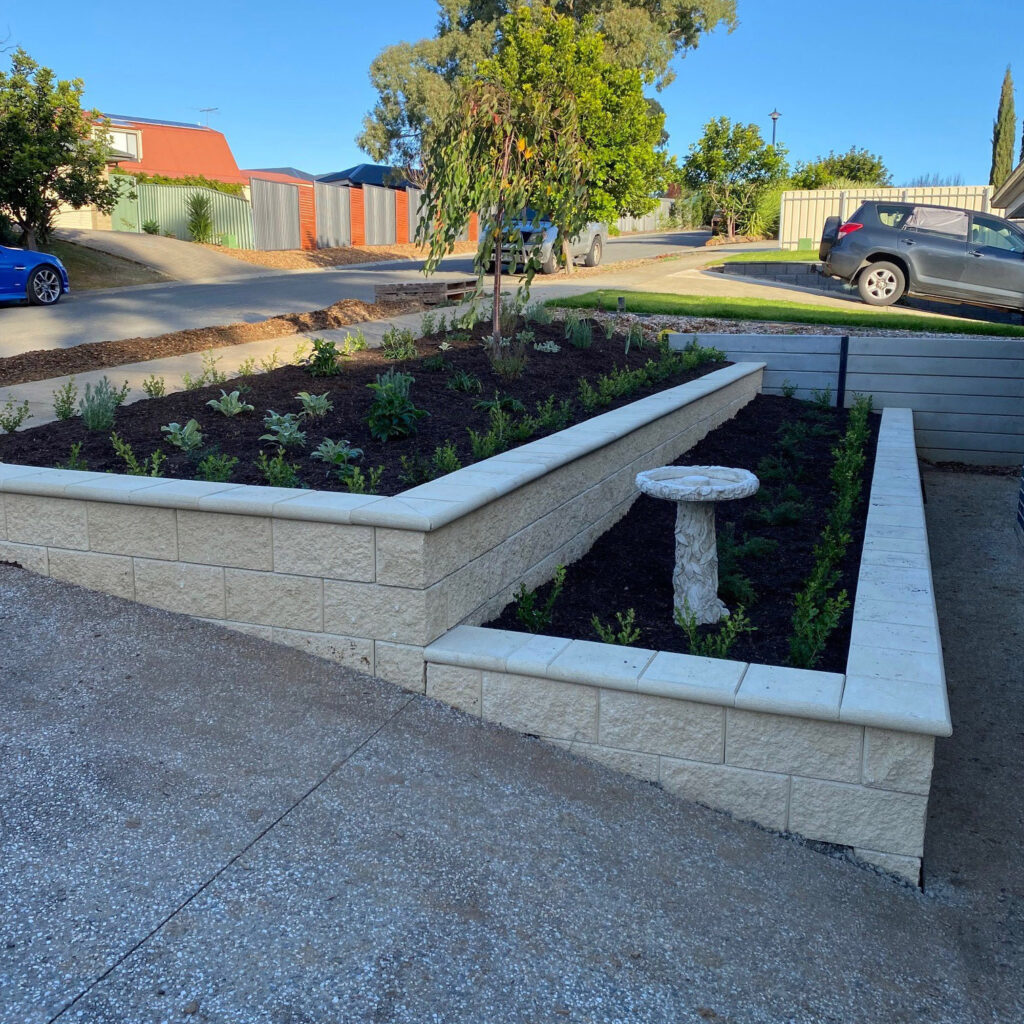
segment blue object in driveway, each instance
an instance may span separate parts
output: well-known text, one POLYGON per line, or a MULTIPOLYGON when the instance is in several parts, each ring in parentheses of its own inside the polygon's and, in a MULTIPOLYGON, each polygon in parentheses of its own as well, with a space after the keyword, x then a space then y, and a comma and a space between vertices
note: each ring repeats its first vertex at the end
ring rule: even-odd
POLYGON ((65 267, 57 257, 49 254, 16 248, 0 246, 0 301, 25 301, 34 305, 52 305, 59 301, 62 295, 70 290, 69 280, 65 267))

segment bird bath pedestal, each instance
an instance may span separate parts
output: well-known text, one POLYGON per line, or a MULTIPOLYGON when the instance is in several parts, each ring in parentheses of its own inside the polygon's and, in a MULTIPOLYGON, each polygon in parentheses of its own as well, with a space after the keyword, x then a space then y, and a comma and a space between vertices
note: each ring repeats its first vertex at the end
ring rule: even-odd
POLYGON ((730 613, 718 596, 718 566, 714 509, 715 502, 749 497, 759 489, 759 479, 749 471, 716 466, 667 466, 640 473, 636 478, 637 487, 649 496, 677 502, 675 565, 673 577, 675 607, 695 615, 698 624, 714 623, 730 613))

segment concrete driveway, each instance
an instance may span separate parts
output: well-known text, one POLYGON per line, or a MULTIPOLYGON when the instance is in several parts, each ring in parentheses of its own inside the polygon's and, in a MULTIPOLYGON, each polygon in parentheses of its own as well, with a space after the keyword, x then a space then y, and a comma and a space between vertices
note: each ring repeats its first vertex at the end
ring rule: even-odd
MULTIPOLYGON (((0 358, 31 350, 69 347, 83 343, 162 334, 171 331, 243 321, 251 322, 280 314, 323 308, 345 298, 373 301, 375 284, 421 280, 422 263, 409 262, 272 273, 232 260, 249 275, 226 281, 145 286, 71 294, 54 307, 0 306, 0 358)), ((695 253, 703 259, 710 251, 703 248, 707 232, 678 232, 611 239, 605 249, 605 262, 612 263, 670 253, 695 253)), ((472 276, 472 257, 454 256, 444 261, 439 276, 472 276)), ((208 254, 221 260, 231 260, 216 253, 208 254)))
POLYGON ((203 1022, 259 1024, 618 1022, 625 1024, 1015 1024, 1024 1018, 1024 899, 1019 742, 1024 712, 1010 682, 1022 639, 1022 575, 1011 527, 1014 481, 1005 478, 928 474, 929 520, 957 734, 939 744, 923 893, 801 844, 675 799, 649 786, 294 650, 0 566, 0 1017, 5 1024, 203 1022))

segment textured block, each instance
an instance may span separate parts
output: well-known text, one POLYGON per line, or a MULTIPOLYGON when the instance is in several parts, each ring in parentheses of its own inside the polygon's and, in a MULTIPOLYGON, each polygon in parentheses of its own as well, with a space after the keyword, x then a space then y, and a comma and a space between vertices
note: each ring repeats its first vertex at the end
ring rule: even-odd
POLYGON ((659 758, 654 755, 616 749, 600 745, 560 740, 555 742, 573 753, 599 763, 616 771, 649 781, 657 781, 659 773, 659 758))
POLYGON ((273 525, 273 567, 275 572, 360 581, 374 581, 374 531, 371 527, 326 523, 305 522, 296 520, 274 520, 273 525))
MULTIPOLYGON (((376 561, 376 582, 391 586, 422 588, 437 581, 445 573, 437 570, 429 573, 426 563, 427 543, 436 553, 440 544, 432 538, 436 535, 418 531, 382 528, 375 529, 376 561)), ((447 527, 438 532, 447 536, 453 531, 453 527, 447 527)))
POLYGON ((149 605, 180 613, 215 619, 225 618, 225 596, 224 569, 220 567, 143 559, 135 559, 134 563, 136 600, 149 605))
POLYGON ((707 704, 618 691, 601 690, 599 706, 599 741, 602 745, 683 759, 719 763, 723 760, 725 709, 707 704))
POLYGON ((712 765, 683 761, 662 757, 660 764, 660 781, 666 790, 686 799, 698 802, 719 810, 727 811, 739 819, 753 821, 767 828, 783 831, 787 826, 787 812, 790 780, 787 776, 746 770, 722 765, 712 765))
POLYGON ((428 590, 415 590, 382 586, 374 584, 327 580, 324 584, 324 631, 408 644, 423 645, 431 642, 445 632, 447 607, 445 595, 440 584, 428 590))
POLYGON ((482 676, 481 670, 448 665, 428 664, 426 668, 426 695, 451 705, 476 716, 481 714, 481 698, 482 676))
POLYGON ((274 627, 270 638, 275 642, 296 648, 314 656, 323 658, 369 674, 373 673, 373 642, 368 639, 274 627))
POLYGON ((48 556, 49 576, 90 589, 130 599, 134 596, 132 559, 130 557, 50 548, 48 556))
POLYGON ((928 796, 933 766, 934 738, 926 735, 881 730, 869 727, 865 729, 863 776, 863 784, 872 787, 928 796))
POLYGON ((265 572, 254 572, 227 568, 225 572, 226 602, 226 615, 228 619, 308 631, 321 631, 323 627, 322 604, 322 581, 318 579, 265 572))
POLYGON ((789 828, 805 837, 909 857, 922 856, 927 802, 927 797, 794 777, 792 783, 789 828))
POLYGON ((918 857, 909 857, 883 853, 863 848, 854 848, 854 854, 858 860, 874 866, 915 886, 920 886, 920 881, 922 859, 918 857))
POLYGON ((376 640, 374 644, 374 674, 383 679, 416 693, 425 693, 425 663, 424 650, 421 646, 399 644, 376 640))
POLYGON ((42 575, 48 575, 47 549, 43 546, 19 544, 0 540, 0 561, 16 563, 29 571, 42 575))
POLYGON ((12 542, 84 550, 88 547, 86 503, 82 501, 14 494, 5 494, 4 499, 7 539, 12 542))
POLYGON ((159 559, 177 559, 177 525, 174 510, 121 504, 90 502, 87 508, 89 550, 159 559))
POLYGON ((739 767, 855 783, 860 781, 863 730, 857 726, 729 708, 726 714, 725 762, 739 767))
POLYGON ((189 562, 247 569, 272 570, 273 564, 271 519, 248 516, 179 510, 175 513, 178 519, 179 559, 189 562))
POLYGON ((482 683, 482 717, 515 730, 546 737, 591 742, 597 742, 597 719, 598 691, 594 688, 542 679, 484 671, 482 683))

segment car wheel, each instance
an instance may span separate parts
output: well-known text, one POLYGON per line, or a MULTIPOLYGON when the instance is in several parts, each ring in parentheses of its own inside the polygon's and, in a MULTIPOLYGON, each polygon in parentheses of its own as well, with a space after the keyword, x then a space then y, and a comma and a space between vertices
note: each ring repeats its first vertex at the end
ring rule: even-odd
POLYGON ((894 304, 902 297, 906 289, 906 279, 903 270, 895 264, 883 261, 870 264, 860 273, 858 280, 858 292, 865 303, 876 306, 886 306, 894 304))
POLYGON ((56 303, 61 297, 63 290, 62 282, 59 273, 54 267, 47 265, 41 265, 34 269, 29 278, 27 288, 27 297, 30 304, 37 305, 51 305, 56 303))
POLYGON ((601 236, 595 236, 584 262, 586 267, 597 267, 601 262, 603 251, 601 236))
POLYGON ((558 269, 558 263, 553 253, 541 263, 541 271, 546 275, 555 274, 558 269))

